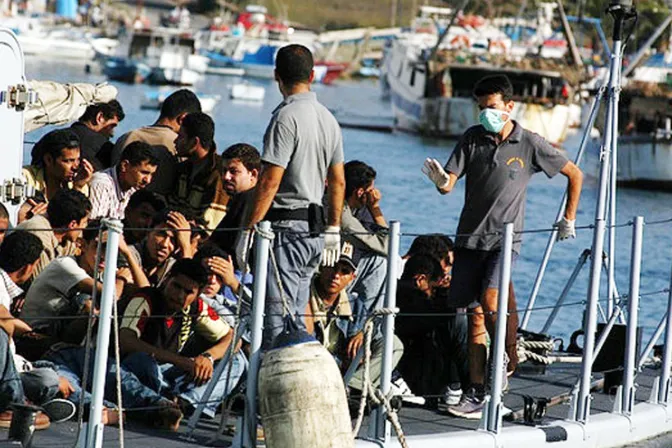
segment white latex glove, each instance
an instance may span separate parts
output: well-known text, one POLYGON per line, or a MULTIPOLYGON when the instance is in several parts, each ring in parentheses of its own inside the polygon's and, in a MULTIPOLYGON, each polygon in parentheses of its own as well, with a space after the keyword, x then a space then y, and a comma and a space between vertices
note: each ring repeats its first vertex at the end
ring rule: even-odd
POLYGON ((435 159, 427 158, 421 170, 436 186, 437 188, 442 189, 448 186, 450 181, 450 177, 443 168, 441 164, 435 159))
POLYGON ((333 266, 337 263, 340 256, 341 243, 340 228, 339 226, 329 226, 325 228, 324 243, 324 248, 321 263, 325 266, 333 266))
POLYGON ((564 217, 554 225, 558 228, 557 240, 560 241, 570 238, 576 238, 575 224, 575 220, 570 220, 564 217))
POLYGON ((252 230, 245 230, 240 232, 236 241, 235 250, 235 255, 237 263, 238 269, 241 271, 245 271, 252 238, 252 230))

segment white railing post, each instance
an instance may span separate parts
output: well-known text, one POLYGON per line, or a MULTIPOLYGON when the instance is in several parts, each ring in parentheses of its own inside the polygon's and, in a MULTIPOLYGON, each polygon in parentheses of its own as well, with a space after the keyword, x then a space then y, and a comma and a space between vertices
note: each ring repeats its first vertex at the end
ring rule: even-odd
POLYGON ((499 277, 498 308, 497 312, 496 331, 493 343, 494 347, 493 353, 490 389, 491 397, 487 405, 489 406, 486 425, 488 432, 499 433, 502 425, 502 384, 504 372, 504 360, 508 310, 509 288, 511 277, 511 272, 514 224, 506 223, 504 229, 504 235, 501 253, 501 261, 499 277))
POLYGON ((634 219, 630 277, 630 285, 628 309, 628 317, 623 384, 622 405, 622 412, 627 415, 631 415, 634 405, 635 394, 634 385, 634 379, 636 371, 638 311, 639 306, 640 284, 643 230, 644 222, 643 217, 639 216, 634 219))
POLYGON ((260 232, 255 233, 255 263, 253 287, 252 319, 250 325, 251 335, 249 364, 247 380, 245 417, 243 423, 243 448, 256 448, 257 418, 257 382, 260 362, 263 326, 268 270, 269 253, 271 241, 261 234, 270 232, 271 227, 270 222, 264 221, 259 224, 260 232))
MULTIPOLYGON (((668 304, 666 316, 665 333, 665 338, 661 372, 658 395, 658 402, 667 406, 670 392, 670 370, 672 367, 672 274, 671 272, 670 281, 670 290, 668 294, 668 304)), ((651 345, 655 344, 655 342, 652 338, 651 345)))
MULTIPOLYGON (((396 297, 397 289, 399 248, 400 244, 400 223, 397 221, 390 222, 388 251, 387 282, 384 301, 384 308, 391 310, 396 308, 396 297)), ((382 361, 380 383, 380 390, 386 397, 390 390, 393 366, 392 364, 393 354, 394 323, 395 315, 387 313, 383 315, 382 322, 382 327, 384 346, 382 361)), ((376 434, 376 438, 386 444, 389 440, 391 431, 389 422, 386 417, 387 412, 385 408, 380 406, 376 414, 376 434)))
MULTIPOLYGON (((106 376, 108 370, 107 366, 113 303, 117 300, 115 287, 119 240, 123 230, 122 222, 115 220, 102 220, 101 225, 107 228, 108 232, 107 245, 105 255, 105 268, 103 274, 103 289, 100 303, 92 387, 92 394, 89 417, 89 422, 86 429, 86 438, 85 447, 90 448, 102 448, 104 425, 102 421, 106 376)), ((99 240, 98 244, 103 243, 99 240)))

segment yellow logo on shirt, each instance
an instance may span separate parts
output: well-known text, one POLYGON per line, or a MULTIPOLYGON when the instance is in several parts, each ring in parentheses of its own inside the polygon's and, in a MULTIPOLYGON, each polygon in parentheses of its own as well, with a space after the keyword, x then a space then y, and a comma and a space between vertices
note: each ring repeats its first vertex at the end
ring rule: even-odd
POLYGON ((509 166, 515 163, 518 163, 520 166, 520 168, 524 168, 525 167, 525 163, 524 162, 521 158, 517 157, 513 157, 509 159, 508 159, 506 163, 507 166, 509 166))

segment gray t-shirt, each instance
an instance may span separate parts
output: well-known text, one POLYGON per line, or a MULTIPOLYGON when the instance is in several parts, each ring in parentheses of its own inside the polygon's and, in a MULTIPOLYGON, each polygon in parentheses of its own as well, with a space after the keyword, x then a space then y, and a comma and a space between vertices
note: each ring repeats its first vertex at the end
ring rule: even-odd
POLYGON ((285 172, 272 205, 271 209, 295 209, 304 208, 311 204, 321 204, 326 180, 329 167, 344 162, 341 128, 331 113, 317 101, 315 93, 307 92, 287 97, 275 110, 264 137, 263 161, 284 168, 285 172))
POLYGON ((49 325, 54 321, 48 317, 58 316, 70 306, 68 298, 71 294, 74 287, 83 280, 90 277, 77 263, 74 257, 60 257, 53 260, 34 280, 27 292, 24 306, 20 317, 34 328, 39 329, 49 325))
MULTIPOLYGON (((465 131, 444 169, 461 177, 466 175, 466 187, 465 204, 459 221, 456 247, 490 251, 500 249, 502 236, 492 234, 501 231, 505 223, 514 222, 514 231, 519 232, 523 230, 526 193, 528 183, 533 174, 543 171, 550 179, 563 169, 568 160, 563 154, 540 136, 521 127, 518 123, 514 122, 514 129, 506 140, 497 144, 494 134, 488 133, 480 124, 465 131)), ((521 234, 515 234, 513 250, 519 253, 522 240, 521 234)))

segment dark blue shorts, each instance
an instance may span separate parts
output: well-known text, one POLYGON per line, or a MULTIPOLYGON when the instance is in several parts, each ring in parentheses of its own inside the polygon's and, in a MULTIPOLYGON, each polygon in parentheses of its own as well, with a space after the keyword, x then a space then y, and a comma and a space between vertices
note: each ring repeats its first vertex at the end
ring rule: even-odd
MULTIPOLYGON (((499 280, 501 261, 501 250, 490 251, 456 248, 448 301, 450 306, 459 307, 467 307, 473 304, 480 304, 481 300, 486 289, 499 288, 499 280)), ((512 255, 512 270, 519 255, 514 251, 512 255)))

